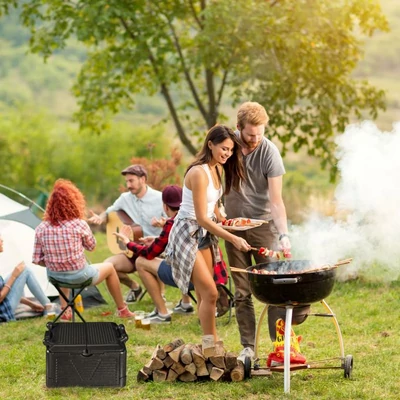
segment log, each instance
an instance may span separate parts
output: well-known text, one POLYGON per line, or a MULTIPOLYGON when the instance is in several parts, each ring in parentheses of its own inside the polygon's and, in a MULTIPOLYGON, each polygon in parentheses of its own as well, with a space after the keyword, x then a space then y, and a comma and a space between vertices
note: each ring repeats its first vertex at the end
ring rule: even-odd
POLYGON ((170 368, 172 364, 173 366, 174 361, 172 359, 168 354, 165 359, 164 358, 163 362, 165 366, 165 367, 170 368))
POLYGON ((159 345, 157 346, 156 357, 157 357, 162 360, 164 360, 166 358, 167 354, 164 349, 160 346, 159 345))
POLYGON ((148 380, 149 379, 149 375, 147 373, 146 374, 142 368, 138 373, 137 376, 137 382, 144 382, 148 380))
POLYGON ((142 368, 145 374, 150 375, 152 374, 152 369, 150 367, 150 360, 146 365, 142 366, 144 367, 142 368))
POLYGON ((214 354, 209 357, 209 361, 213 363, 212 364, 218 368, 225 369, 225 352, 222 341, 218 341, 215 343, 214 350, 214 354))
POLYGON ((187 365, 193 362, 192 349, 191 351, 192 345, 190 345, 186 344, 182 350, 180 354, 180 360, 183 364, 187 365))
POLYGON ((205 358, 209 358, 210 356, 214 356, 216 355, 215 342, 213 336, 214 335, 204 335, 202 339, 202 352, 205 358))
POLYGON ((185 345, 186 344, 182 344, 182 345, 176 348, 170 352, 168 354, 171 359, 175 362, 178 362, 180 359, 180 355, 182 350, 184 349, 185 345))
POLYGON ((170 368, 168 371, 168 373, 166 381, 171 382, 177 381, 176 380, 178 376, 178 375, 174 370, 170 368))
POLYGON ((209 376, 209 371, 206 365, 206 363, 202 364, 204 365, 198 366, 196 368, 196 375, 200 377, 203 376, 209 376))
POLYGON ((238 360, 237 365, 237 366, 233 368, 230 374, 230 377, 233 382, 236 382, 243 381, 244 377, 244 366, 242 362, 243 361, 238 360))
POLYGON ((153 381, 156 382, 163 382, 166 380, 168 372, 166 371, 168 370, 154 370, 153 373, 153 381))
POLYGON ((197 380, 197 376, 193 374, 188 371, 185 371, 183 374, 179 375, 178 379, 183 382, 192 382, 197 380))
POLYGON ((210 378, 215 381, 218 381, 222 376, 224 374, 224 370, 216 367, 212 367, 211 373, 210 374, 210 378))
POLYGON ((225 355, 225 365, 227 370, 231 370, 237 366, 237 357, 235 353, 231 352, 227 352, 225 355))
POLYGON ((196 367, 199 367, 205 365, 205 358, 199 346, 196 345, 192 347, 192 354, 193 362, 195 363, 196 367))
POLYGON ((184 344, 184 343, 183 339, 179 339, 181 338, 177 339, 176 339, 171 342, 163 347, 163 350, 167 353, 171 352, 172 351, 178 347, 184 344))
POLYGON ((153 370, 158 370, 164 367, 164 365, 163 361, 156 357, 152 359, 151 359, 149 363, 145 365, 147 366, 151 369, 149 370, 155 371, 153 370))
POLYGON ((184 367, 186 371, 190 372, 191 374, 196 375, 197 369, 196 365, 192 362, 193 363, 188 364, 184 367))
POLYGON ((185 371, 185 367, 179 362, 175 362, 170 368, 172 369, 179 375, 183 374, 185 371))

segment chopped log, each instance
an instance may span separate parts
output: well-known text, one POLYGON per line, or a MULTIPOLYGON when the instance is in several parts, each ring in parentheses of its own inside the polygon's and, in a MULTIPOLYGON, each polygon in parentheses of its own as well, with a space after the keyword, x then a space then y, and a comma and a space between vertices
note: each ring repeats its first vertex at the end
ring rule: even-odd
POLYGON ((244 364, 241 362, 243 361, 238 360, 237 365, 237 366, 233 368, 230 374, 231 380, 234 382, 238 382, 243 380, 244 378, 244 364))
POLYGON ((192 363, 193 359, 192 352, 191 347, 192 349, 192 345, 190 345, 186 344, 182 350, 180 354, 180 360, 183 364, 187 365, 191 363, 192 363))
POLYGON ((215 342, 213 338, 213 335, 204 335, 202 339, 202 352, 205 358, 209 358, 210 356, 214 356, 216 355, 215 342))
POLYGON ((193 374, 188 371, 185 371, 183 374, 179 375, 178 379, 183 382, 192 382, 197 380, 197 376, 193 374))
POLYGON ((215 343, 214 350, 214 354, 209 357, 209 361, 211 361, 213 365, 217 367, 218 368, 225 369, 225 352, 222 341, 218 341, 215 343))
POLYGON ((213 367, 214 369, 214 366, 211 362, 207 361, 206 362, 206 367, 208 371, 208 372, 210 375, 213 367))
POLYGON ((188 363, 185 367, 185 370, 189 372, 194 375, 196 375, 197 368, 195 364, 193 362, 189 364, 188 363))
POLYGON ((149 370, 155 371, 153 370, 158 370, 164 367, 164 365, 163 361, 156 357, 152 359, 151 359, 149 363, 145 365, 147 366, 151 369, 149 370))
POLYGON ((227 352, 225 355, 225 365, 227 370, 231 370, 237 366, 237 357, 235 353, 231 352, 227 352))
POLYGON ((171 342, 163 347, 163 350, 167 353, 171 352, 172 351, 178 347, 184 344, 184 343, 183 339, 179 339, 181 338, 177 339, 176 339, 171 342))
POLYGON ((166 380, 168 372, 166 371, 168 370, 156 370, 154 371, 153 372, 153 381, 156 382, 163 382, 166 380))
POLYGON ((164 349, 160 346, 158 344, 157 348, 156 355, 159 359, 164 360, 166 358, 167 354, 164 349))
POLYGON ((170 368, 172 369, 179 375, 183 374, 185 371, 185 367, 179 362, 175 362, 170 368))
POLYGON ((174 370, 170 368, 168 371, 168 375, 166 381, 171 382, 177 381, 176 380, 178 376, 178 375, 174 370))
POLYGON ((170 366, 173 365, 174 361, 172 359, 168 354, 165 359, 163 361, 164 365, 168 368, 172 367, 170 366))
POLYGON ((222 376, 224 374, 224 370, 216 367, 212 367, 211 373, 210 374, 210 378, 215 381, 218 381, 222 376))
POLYGON ((209 375, 209 371, 205 363, 203 365, 199 366, 196 367, 196 375, 200 377, 203 376, 207 376, 209 375))
POLYGON ((152 369, 150 367, 150 360, 146 365, 142 366, 144 367, 142 368, 145 374, 150 375, 152 374, 152 369))
POLYGON ((137 377, 137 382, 144 382, 148 380, 149 379, 149 375, 148 374, 144 372, 143 368, 138 372, 137 377))
POLYGON ((199 346, 196 345, 192 347, 192 354, 193 362, 195 363, 196 367, 203 366, 205 363, 205 358, 199 346))
POLYGON ((184 349, 185 345, 186 344, 182 344, 182 345, 178 347, 173 350, 168 354, 170 357, 174 362, 178 362, 180 359, 180 354, 183 349, 184 349))
POLYGON ((225 358, 223 355, 219 355, 217 356, 213 356, 209 357, 209 360, 215 367, 224 369, 226 368, 225 363, 225 358))

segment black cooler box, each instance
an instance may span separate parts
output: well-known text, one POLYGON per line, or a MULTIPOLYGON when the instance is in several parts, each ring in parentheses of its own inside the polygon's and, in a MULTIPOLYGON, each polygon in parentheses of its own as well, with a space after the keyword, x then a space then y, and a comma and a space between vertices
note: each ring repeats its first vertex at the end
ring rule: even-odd
POLYGON ((46 387, 65 387, 72 386, 91 387, 112 386, 123 387, 126 383, 126 348, 125 343, 128 339, 124 325, 111 322, 65 323, 47 323, 47 330, 43 342, 46 346, 46 387))

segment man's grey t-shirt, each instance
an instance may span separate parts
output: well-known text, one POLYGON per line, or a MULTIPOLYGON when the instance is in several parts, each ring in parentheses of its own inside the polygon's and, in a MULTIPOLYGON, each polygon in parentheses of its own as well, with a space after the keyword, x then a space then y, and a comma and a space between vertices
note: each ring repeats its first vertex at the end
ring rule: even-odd
POLYGON ((229 194, 225 196, 225 209, 227 214, 227 218, 232 218, 241 217, 268 220, 272 220, 270 208, 268 184, 268 178, 281 176, 285 174, 285 170, 282 158, 278 149, 268 138, 264 137, 262 141, 256 149, 249 154, 243 157, 244 166, 246 171, 246 181, 242 183, 241 190, 238 192, 232 189, 229 194))

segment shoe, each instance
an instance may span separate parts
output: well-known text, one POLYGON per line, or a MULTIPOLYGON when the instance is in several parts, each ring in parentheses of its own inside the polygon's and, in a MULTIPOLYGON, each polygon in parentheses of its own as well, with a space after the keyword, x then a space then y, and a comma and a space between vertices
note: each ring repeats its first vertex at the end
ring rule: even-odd
POLYGON ((72 312, 71 308, 69 308, 61 315, 60 320, 65 321, 71 321, 72 319, 72 312))
POLYGON ((173 312, 175 314, 193 314, 194 310, 193 306, 191 304, 190 306, 186 308, 182 306, 182 300, 180 300, 178 304, 174 307, 173 312))
POLYGON ((133 318, 135 315, 135 313, 134 313, 129 310, 127 304, 124 308, 120 309, 117 310, 117 316, 120 318, 133 318))
POLYGON ((155 308, 152 312, 146 315, 146 318, 152 318, 157 315, 158 315, 158 310, 155 308))
POLYGON ((151 317, 146 317, 150 320, 150 324, 170 324, 171 322, 171 317, 170 315, 166 316, 162 316, 157 313, 151 317))
POLYGON ((243 362, 243 364, 245 363, 245 359, 246 357, 250 357, 253 361, 254 357, 254 352, 252 348, 248 347, 247 347, 242 350, 237 358, 239 360, 243 362))
POLYGON ((49 303, 48 305, 47 303, 43 312, 43 316, 48 318, 49 319, 55 317, 55 316, 58 312, 58 308, 57 304, 53 303, 49 303))
POLYGON ((133 303, 137 301, 139 297, 142 292, 142 288, 140 285, 138 289, 130 289, 125 299, 126 303, 133 303))

